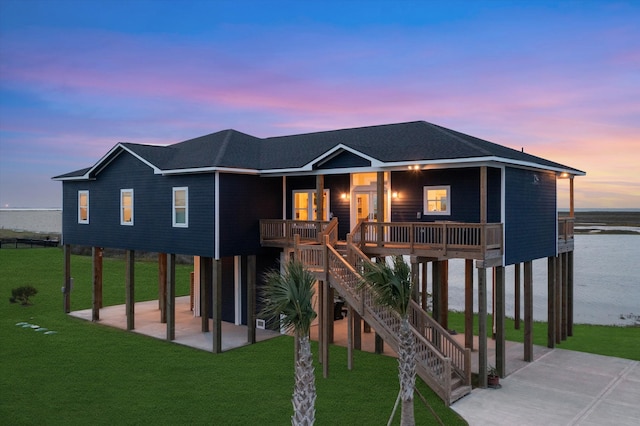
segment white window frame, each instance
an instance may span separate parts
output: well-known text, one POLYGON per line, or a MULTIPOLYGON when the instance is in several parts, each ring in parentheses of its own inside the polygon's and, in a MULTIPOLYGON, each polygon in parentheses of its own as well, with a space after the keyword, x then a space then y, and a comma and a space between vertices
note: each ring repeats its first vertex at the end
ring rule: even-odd
POLYGON ((134 191, 131 187, 127 189, 120 189, 120 221, 121 225, 130 226, 134 226, 134 191), (127 222, 124 219, 124 211, 125 207, 123 204, 123 196, 127 193, 131 193, 131 206, 129 207, 131 211, 131 220, 127 222))
POLYGON ((89 191, 87 190, 79 190, 78 193, 78 223, 81 224, 89 224, 89 191), (82 210, 83 206, 86 210, 86 219, 82 219, 82 210), (82 196, 86 196, 86 204, 84 207, 81 203, 82 196))
POLYGON ((309 204, 307 207, 307 214, 308 216, 307 221, 318 220, 329 220, 330 212, 330 190, 324 187, 323 192, 327 202, 326 211, 324 211, 324 216, 328 219, 312 219, 313 215, 317 213, 316 209, 313 208, 313 198, 316 194, 316 189, 306 189, 292 190, 292 217, 295 221, 296 219, 295 195, 298 193, 304 193, 308 194, 309 204))
POLYGON ((188 187, 173 187, 172 192, 172 226, 174 227, 187 228, 189 221, 189 200, 188 187), (185 206, 177 206, 175 202, 176 200, 176 192, 185 191, 185 206), (184 223, 177 222, 177 208, 184 208, 185 214, 185 219, 184 223))
POLYGON ((451 215, 451 190, 450 185, 441 185, 437 186, 423 186, 423 215, 451 215), (428 211, 428 205, 429 200, 428 197, 428 192, 436 190, 446 190, 446 209, 441 211, 428 211))

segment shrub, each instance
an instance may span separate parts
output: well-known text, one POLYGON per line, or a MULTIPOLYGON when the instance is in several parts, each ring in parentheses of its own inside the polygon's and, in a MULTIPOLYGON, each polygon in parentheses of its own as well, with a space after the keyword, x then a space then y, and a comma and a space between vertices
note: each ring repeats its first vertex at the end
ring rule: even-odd
POLYGON ((11 303, 20 303, 23 305, 31 305, 30 297, 34 296, 39 292, 36 288, 32 286, 22 286, 17 288, 12 289, 12 295, 9 299, 11 303))

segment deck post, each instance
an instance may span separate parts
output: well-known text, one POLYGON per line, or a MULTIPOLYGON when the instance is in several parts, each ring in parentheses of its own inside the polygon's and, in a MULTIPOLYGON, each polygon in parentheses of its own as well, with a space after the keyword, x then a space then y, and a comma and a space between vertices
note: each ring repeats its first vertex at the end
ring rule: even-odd
POLYGON ((562 340, 562 285, 562 255, 558 254, 555 258, 556 265, 555 268, 556 277, 555 278, 555 315, 555 340, 556 344, 560 344, 562 340))
POLYGON ((323 378, 327 378, 329 374, 329 326, 328 322, 330 313, 330 305, 329 301, 330 289, 329 282, 323 282, 323 287, 322 298, 324 299, 323 304, 323 311, 324 323, 322 335, 322 342, 323 340, 322 351, 323 378))
POLYGON ((440 298, 440 319, 439 323, 441 324, 443 328, 448 329, 448 272, 449 260, 443 260, 438 262, 440 265, 439 271, 440 273, 440 278, 439 282, 440 288, 439 294, 440 298))
POLYGON ((326 320, 325 318, 324 297, 324 281, 321 280, 317 281, 317 285, 318 321, 318 352, 320 365, 324 362, 323 349, 324 343, 323 341, 325 324, 326 320))
POLYGON ((256 272, 256 255, 248 255, 247 258, 247 324, 248 334, 247 339, 248 343, 252 344, 256 342, 256 272))
POLYGON ((533 283, 532 261, 526 261, 524 264, 524 361, 529 362, 533 361, 533 289, 532 291, 533 283))
POLYGON ((473 309, 473 260, 467 259, 465 262, 465 334, 465 348, 473 349, 473 324, 474 320, 473 309))
POLYGON ((213 282, 212 283, 213 266, 211 257, 200 257, 200 304, 201 326, 201 332, 210 332, 209 323, 209 315, 211 311, 211 293, 213 282))
POLYGON ((421 281, 422 285, 421 302, 422 309, 426 311, 428 307, 428 262, 424 261, 422 264, 422 276, 421 281))
POLYGON ((487 166, 481 166, 480 169, 480 223, 485 224, 487 223, 487 166))
POLYGON ((562 254, 562 318, 561 322, 562 336, 562 340, 567 340, 568 328, 568 253, 566 252, 562 254))
POLYGON ((415 302, 420 303, 420 288, 419 275, 420 277, 419 268, 420 270, 419 264, 415 256, 411 256, 410 263, 411 261, 411 281, 413 286, 412 293, 412 297, 415 302))
POLYGON ((99 321, 100 317, 100 310, 103 306, 103 249, 99 247, 92 247, 92 267, 93 271, 92 280, 92 321, 99 321))
POLYGON ((167 256, 167 280, 166 303, 166 339, 170 341, 175 340, 176 307, 175 305, 176 287, 176 273, 175 269, 176 261, 176 255, 172 253, 167 256))
POLYGON ((506 374, 506 357, 505 334, 505 270, 504 266, 495 267, 495 292, 495 314, 496 340, 495 344, 496 368, 500 377, 504 377, 506 374))
POLYGON ((213 321, 212 332, 213 353, 222 353, 222 317, 222 259, 212 259, 213 266, 212 281, 212 293, 213 297, 212 310, 212 317, 213 321))
POLYGON ((440 324, 440 293, 441 283, 440 262, 435 260, 431 262, 432 264, 432 308, 433 318, 440 324))
POLYGON ((514 277, 515 275, 514 284, 514 288, 515 292, 514 299, 514 329, 519 330, 520 328, 520 316, 521 283, 521 266, 519 262, 514 265, 514 277))
POLYGON ((488 365, 487 352, 487 313, 486 268, 480 267, 478 270, 478 336, 479 343, 478 354, 478 386, 481 388, 486 388, 488 384, 487 381, 487 369, 488 365))
POLYGON ((328 286, 328 293, 329 291, 327 303, 328 316, 327 314, 328 331, 327 329, 328 336, 327 343, 334 343, 334 324, 335 320, 334 311, 335 301, 334 303, 335 297, 335 291, 334 289, 327 280, 325 286, 328 286))
POLYGON ((134 277, 135 259, 135 254, 134 250, 126 250, 125 255, 125 282, 126 304, 126 308, 127 330, 133 330, 135 327, 135 299, 134 295, 135 291, 135 281, 134 277))
POLYGON ((555 307, 555 297, 556 293, 555 286, 555 278, 556 280, 555 268, 556 264, 555 257, 549 256, 547 259, 547 269, 548 299, 548 305, 547 309, 548 313, 547 318, 547 346, 554 349, 556 340, 555 333, 555 324, 556 320, 555 307))
POLYGON ((360 315, 356 310, 352 308, 353 314, 352 329, 353 327, 353 343, 354 349, 361 350, 362 348, 362 319, 360 315))
POLYGON ((568 320, 567 327, 567 336, 573 336, 573 314, 574 292, 574 261, 573 257, 574 251, 567 252, 567 268, 568 272, 567 281, 568 290, 567 301, 567 316, 568 320))
POLYGON ((348 370, 353 370, 353 360, 354 338, 354 309, 349 304, 347 307, 347 364, 348 370))
POLYGON ((66 314, 70 312, 71 299, 70 297, 71 289, 71 247, 68 243, 63 246, 64 266, 64 272, 63 295, 63 309, 66 314))
POLYGON ((166 303, 167 281, 167 253, 158 253, 158 296, 160 315, 160 323, 167 323, 166 312, 166 303))

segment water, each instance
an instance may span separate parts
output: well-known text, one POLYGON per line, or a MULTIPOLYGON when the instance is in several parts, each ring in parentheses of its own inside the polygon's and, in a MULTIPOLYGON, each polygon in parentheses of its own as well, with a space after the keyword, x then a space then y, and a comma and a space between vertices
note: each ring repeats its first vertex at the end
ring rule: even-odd
MULTIPOLYGON (((639 324, 640 315, 640 235, 576 235, 574 257, 574 323, 612 325, 624 325, 639 324)), ((533 261, 533 320, 547 321, 547 259, 533 261)), ((449 309, 459 311, 464 311, 464 261, 455 260, 450 262, 449 271, 449 309)), ((513 317, 515 301, 514 278, 514 267, 509 265, 506 269, 506 308, 507 316, 513 317)), ((489 269, 487 273, 488 291, 488 309, 491 313, 492 296, 491 279, 492 275, 489 269)), ((477 270, 474 270, 474 299, 477 299, 477 270)), ((521 316, 524 316, 524 303, 521 299, 521 316)), ((477 313, 477 300, 474 300, 474 308, 477 313)))
POLYGON ((61 233, 62 229, 62 209, 0 209, 0 229, 7 229, 11 230, 44 233, 61 233))

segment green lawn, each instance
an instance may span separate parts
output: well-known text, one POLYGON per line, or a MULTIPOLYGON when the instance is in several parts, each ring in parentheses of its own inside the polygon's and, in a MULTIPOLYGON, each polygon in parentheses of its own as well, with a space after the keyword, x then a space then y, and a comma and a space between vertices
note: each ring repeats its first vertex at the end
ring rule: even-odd
MULTIPOLYGON (((13 425, 54 424, 239 424, 282 425, 290 422, 293 381, 293 339, 285 336, 217 355, 72 318, 62 313, 62 251, 58 249, 0 249, 0 417, 3 423, 13 425), (8 303, 11 288, 33 284, 39 292, 28 307, 8 303), (35 324, 57 332, 49 335, 17 326, 20 321, 35 324)), ((354 370, 346 371, 346 348, 331 347, 330 378, 322 378, 320 365, 316 365, 317 381, 316 419, 318 425, 359 424, 386 424, 398 392, 397 363, 393 358, 355 351, 354 370)), ((71 300, 73 311, 91 307, 91 261, 90 257, 72 256, 73 290, 71 300)), ((124 304, 124 261, 104 259, 104 305, 124 304)), ((155 299, 157 294, 157 263, 139 261, 136 265, 136 301, 155 299)), ((466 423, 447 407, 419 380, 418 386, 445 425, 466 423)), ((429 409, 416 398, 416 424, 438 424, 429 409)), ((187 294, 189 266, 177 265, 177 294, 187 294)), ((314 343, 313 350, 317 357, 317 347, 314 343)), ((400 423, 398 411, 395 424, 400 423)))
MULTIPOLYGON (((640 327, 623 327, 580 324, 574 324, 573 335, 566 340, 556 346, 556 348, 585 352, 635 360, 640 360, 640 327)), ((514 329, 514 319, 507 318, 505 324, 506 340, 517 342, 524 342, 524 322, 521 320, 520 330, 514 329)), ((534 345, 547 346, 547 322, 534 322, 533 331, 534 345)), ((464 332, 464 312, 449 312, 449 329, 464 332)), ((487 321, 487 335, 491 338, 492 328, 492 317, 488 314, 487 321)), ((477 316, 475 316, 474 323, 477 331, 477 316)))

